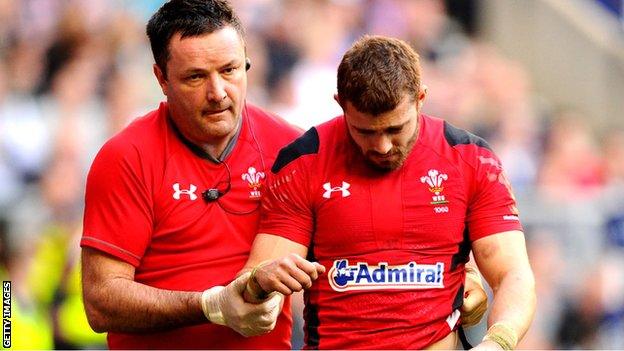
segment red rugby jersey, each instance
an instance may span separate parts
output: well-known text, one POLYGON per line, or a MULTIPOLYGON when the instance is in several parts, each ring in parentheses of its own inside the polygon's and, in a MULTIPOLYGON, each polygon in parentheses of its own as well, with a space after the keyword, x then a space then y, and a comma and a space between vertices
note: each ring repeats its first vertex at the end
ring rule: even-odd
POLYGON ((339 349, 421 349, 443 338, 456 328, 463 298, 464 264, 467 260, 471 242, 488 235, 521 228, 514 200, 499 161, 484 140, 439 119, 421 115, 418 139, 403 166, 395 171, 384 173, 372 170, 363 161, 363 157, 350 140, 344 118, 339 117, 310 130, 281 151, 272 169, 273 173, 268 182, 269 190, 263 200, 263 211, 259 232, 279 235, 309 247, 309 257, 328 267, 328 273, 317 280, 305 296, 306 344, 308 348, 339 349))
MULTIPOLYGON (((260 197, 264 192, 265 175, 280 148, 300 135, 300 131, 278 118, 248 104, 244 107, 241 131, 233 150, 224 161, 229 167, 229 174, 224 164, 217 164, 208 160, 205 154, 189 145, 174 127, 167 116, 167 103, 162 103, 158 109, 136 120, 104 145, 94 161, 87 180, 83 234, 81 244, 107 253, 136 267, 135 281, 158 288, 183 291, 200 291, 216 285, 227 285, 244 265, 248 257, 251 245, 257 231, 260 197), (229 176, 232 188, 217 201, 208 203, 202 199, 202 191, 215 187, 225 190, 229 176)), ((245 338, 229 328, 208 323, 164 332, 138 334, 108 333, 109 347, 127 349, 175 349, 196 348, 205 349, 290 348, 291 320, 289 303, 285 305, 274 332, 258 337, 245 338)))

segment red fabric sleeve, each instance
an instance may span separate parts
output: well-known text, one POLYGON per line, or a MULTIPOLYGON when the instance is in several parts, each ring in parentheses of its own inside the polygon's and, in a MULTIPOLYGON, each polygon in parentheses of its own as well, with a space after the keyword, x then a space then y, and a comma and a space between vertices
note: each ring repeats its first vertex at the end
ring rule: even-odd
POLYGON ((309 185, 308 161, 317 155, 304 155, 293 161, 282 169, 276 174, 270 173, 267 182, 268 186, 262 200, 262 212, 259 233, 278 235, 308 247, 310 245, 314 223, 312 205, 309 194, 309 185))
POLYGON ((92 165, 87 179, 85 199, 84 225, 81 246, 91 247, 109 254, 134 266, 138 266, 150 240, 153 223, 151 197, 144 181, 143 172, 141 165, 141 155, 135 146, 120 139, 116 138, 105 144, 96 157, 92 165))
POLYGON ((474 165, 474 183, 472 189, 471 201, 468 208, 467 221, 471 242, 489 235, 514 230, 523 230, 518 217, 518 212, 510 184, 502 168, 500 161, 494 153, 485 147, 476 147, 475 153, 476 159, 474 165))

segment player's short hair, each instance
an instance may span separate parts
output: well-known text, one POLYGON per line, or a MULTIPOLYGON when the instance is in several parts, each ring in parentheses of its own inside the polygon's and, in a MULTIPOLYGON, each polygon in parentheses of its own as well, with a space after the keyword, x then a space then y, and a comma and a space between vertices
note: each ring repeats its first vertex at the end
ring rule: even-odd
POLYGON ((161 7, 149 20, 146 29, 155 61, 166 76, 166 66, 170 54, 168 45, 174 34, 181 32, 181 38, 197 36, 214 32, 228 26, 233 27, 239 34, 242 40, 244 36, 244 29, 238 17, 227 0, 170 0, 161 7))
POLYGON ((337 86, 338 98, 342 105, 349 100, 359 112, 377 115, 395 109, 407 92, 416 100, 420 87, 421 73, 419 55, 404 41, 397 39, 380 36, 371 36, 367 35, 358 40, 344 55, 338 69, 337 80, 337 86))

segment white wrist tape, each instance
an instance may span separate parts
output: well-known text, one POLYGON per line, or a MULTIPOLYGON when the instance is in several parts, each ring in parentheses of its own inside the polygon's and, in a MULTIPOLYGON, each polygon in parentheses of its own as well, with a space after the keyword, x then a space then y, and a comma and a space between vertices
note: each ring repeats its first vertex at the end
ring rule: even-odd
POLYGON ((202 293, 201 302, 203 312, 207 319, 212 323, 222 325, 226 325, 226 323, 219 305, 219 298, 217 295, 226 287, 222 286, 216 286, 206 290, 202 293))

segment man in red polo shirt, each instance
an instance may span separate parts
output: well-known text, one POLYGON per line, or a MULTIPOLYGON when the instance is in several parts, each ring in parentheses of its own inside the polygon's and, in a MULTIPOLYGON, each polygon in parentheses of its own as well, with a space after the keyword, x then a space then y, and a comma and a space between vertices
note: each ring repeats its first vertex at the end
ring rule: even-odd
POLYGON ((108 347, 127 349, 171 349, 192 348, 240 349, 251 348, 290 349, 291 317, 288 303, 276 323, 280 309, 279 298, 257 305, 243 303, 241 293, 246 281, 246 275, 232 281, 245 262, 258 225, 260 198, 263 194, 266 175, 279 149, 300 135, 300 131, 282 120, 246 102, 246 58, 242 26, 226 1, 176 0, 165 4, 149 21, 147 29, 155 59, 154 72, 167 99, 158 109, 136 120, 104 145, 93 163, 87 181, 83 238, 83 284, 86 312, 95 331, 108 331, 108 347), (272 333, 256 337, 242 337, 265 333, 275 328, 272 333))
POLYGON ((494 291, 495 297, 489 318, 490 330, 480 347, 513 348, 529 327, 535 306, 534 281, 513 196, 498 159, 484 140, 439 119, 419 113, 427 92, 421 84, 418 55, 403 41, 383 37, 364 37, 345 54, 339 67, 337 100, 345 114, 313 128, 281 151, 271 169, 259 232, 253 245, 247 269, 254 267, 249 286, 251 295, 262 295, 262 291, 277 291, 287 294, 305 288, 306 347, 311 348, 336 349, 393 349, 454 348, 464 293, 465 266, 472 248, 476 262, 494 291))

